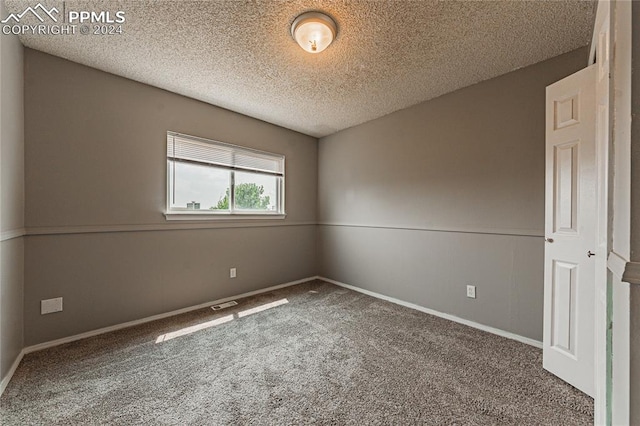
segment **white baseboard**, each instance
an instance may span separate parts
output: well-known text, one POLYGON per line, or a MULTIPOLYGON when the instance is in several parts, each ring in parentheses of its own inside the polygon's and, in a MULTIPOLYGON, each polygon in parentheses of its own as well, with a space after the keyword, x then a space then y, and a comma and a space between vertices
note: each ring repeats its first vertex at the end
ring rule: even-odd
POLYGON ((54 340, 26 347, 22 351, 27 354, 79 340, 142 324, 153 321, 166 318, 215 305, 229 301, 248 297, 295 285, 312 280, 317 279, 317 276, 306 278, 253 291, 200 304, 136 320, 98 329, 75 335, 54 340))
POLYGON ((299 284, 305 282, 318 279, 355 291, 380 299, 452 321, 530 345, 541 349, 543 343, 529 338, 447 314, 417 305, 327 278, 320 276, 313 276, 298 280, 232 296, 177 310, 103 328, 26 347, 22 350, 12 365, 9 371, 0 383, 0 397, 7 386, 25 354, 61 345, 67 343, 134 326, 204 308, 236 299, 244 298, 299 284))
POLYGON ((2 395, 13 376, 25 354, 24 348, 18 355, 14 361, 6 375, 0 382, 0 397, 2 395))
POLYGON ((413 309, 458 323, 497 335, 524 343, 538 348, 542 348, 542 342, 499 329, 481 324, 452 315, 437 311, 381 294, 350 285, 320 276, 316 279, 318 279, 355 291, 383 300, 413 309))

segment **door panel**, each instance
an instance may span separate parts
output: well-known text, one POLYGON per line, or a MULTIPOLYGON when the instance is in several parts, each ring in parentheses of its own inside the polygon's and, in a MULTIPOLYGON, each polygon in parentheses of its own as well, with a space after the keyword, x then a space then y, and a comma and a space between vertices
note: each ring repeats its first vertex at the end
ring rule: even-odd
POLYGON ((576 298, 577 291, 576 287, 577 281, 577 265, 565 262, 560 262, 554 261, 554 266, 552 288, 553 295, 552 330, 551 347, 557 350, 563 351, 567 354, 575 358, 575 342, 577 329, 577 325, 575 320, 576 298))
POLYGON ((595 263, 593 257, 588 255, 596 250, 597 205, 596 200, 596 161, 595 150, 596 124, 595 85, 597 70, 594 65, 547 87, 546 147, 545 282, 543 359, 545 368, 589 395, 594 396, 594 345, 595 263))
POLYGON ((575 234, 577 230, 577 167, 579 140, 554 147, 554 170, 555 174, 554 201, 556 207, 554 218, 554 232, 561 232, 567 234, 575 234))

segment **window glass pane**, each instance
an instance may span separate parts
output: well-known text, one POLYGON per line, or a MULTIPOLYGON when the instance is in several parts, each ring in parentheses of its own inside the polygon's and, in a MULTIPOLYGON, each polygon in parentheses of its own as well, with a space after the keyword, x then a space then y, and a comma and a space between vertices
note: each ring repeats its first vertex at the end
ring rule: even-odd
POLYGON ((170 193, 170 205, 172 209, 201 210, 229 210, 228 195, 230 184, 230 171, 210 166, 180 162, 170 161, 169 173, 170 193))
POLYGON ((235 210, 241 210, 270 211, 274 212, 278 211, 278 188, 281 177, 260 174, 235 171, 235 189, 234 193, 235 199, 235 210))

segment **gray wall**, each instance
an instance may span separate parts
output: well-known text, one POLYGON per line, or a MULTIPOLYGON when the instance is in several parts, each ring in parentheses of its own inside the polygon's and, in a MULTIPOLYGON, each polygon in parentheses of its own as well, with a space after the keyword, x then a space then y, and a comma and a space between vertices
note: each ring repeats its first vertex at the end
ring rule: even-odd
MULTIPOLYGON (((0 233, 2 237, 0 245, 0 379, 4 379, 8 371, 23 347, 23 275, 24 242, 21 236, 16 237, 24 227, 24 135, 23 80, 23 48, 17 37, 2 35, 0 39, 0 233)), ((0 16, 6 16, 4 2, 0 2, 0 16)))
POLYGON ((319 203, 320 275, 537 340, 542 340, 543 286, 544 175, 544 111, 545 87, 586 66, 588 51, 584 48, 458 91, 321 139, 319 145, 319 203), (465 291, 467 284, 477 285, 477 300, 467 299, 465 291))
POLYGON ((25 49, 25 106, 26 222, 30 235, 26 240, 25 277, 25 334, 26 346, 254 290, 316 275, 317 139, 168 92, 57 58, 31 49, 25 49), (167 223, 164 217, 166 190, 166 130, 181 132, 286 155, 286 219, 249 222, 204 223, 201 229, 188 229, 192 224, 167 223), (41 298, 64 297, 64 312, 42 316, 38 313, 41 298), (229 267, 238 267, 238 279, 228 279, 229 267))

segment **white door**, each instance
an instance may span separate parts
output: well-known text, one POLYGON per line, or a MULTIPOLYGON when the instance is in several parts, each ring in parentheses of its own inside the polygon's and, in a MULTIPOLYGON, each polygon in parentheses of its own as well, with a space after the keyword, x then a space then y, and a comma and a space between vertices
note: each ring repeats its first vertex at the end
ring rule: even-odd
POLYGON ((596 253, 597 203, 597 178, 595 142, 596 132, 596 108, 595 99, 596 65, 592 65, 548 87, 546 94, 546 178, 545 239, 544 316, 543 358, 544 368, 591 396, 595 394, 594 360, 595 256, 604 254, 596 253))

